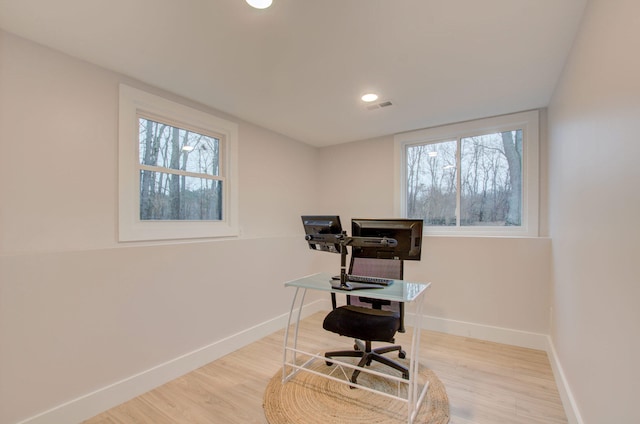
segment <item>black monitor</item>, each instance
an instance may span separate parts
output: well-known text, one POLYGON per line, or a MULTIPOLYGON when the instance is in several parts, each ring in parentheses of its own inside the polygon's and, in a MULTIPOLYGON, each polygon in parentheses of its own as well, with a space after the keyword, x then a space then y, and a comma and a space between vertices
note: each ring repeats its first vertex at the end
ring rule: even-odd
POLYGON ((304 228, 306 234, 305 238, 307 241, 310 249, 335 253, 341 253, 340 239, 343 235, 343 232, 339 216, 335 215, 311 215, 309 216, 302 216, 302 220, 304 228))
POLYGON ((357 257, 387 259, 414 260, 420 260, 421 256, 421 246, 423 231, 423 221, 420 219, 352 219, 352 237, 376 237, 380 238, 384 237, 397 240, 396 246, 374 246, 352 247, 352 256, 357 257))

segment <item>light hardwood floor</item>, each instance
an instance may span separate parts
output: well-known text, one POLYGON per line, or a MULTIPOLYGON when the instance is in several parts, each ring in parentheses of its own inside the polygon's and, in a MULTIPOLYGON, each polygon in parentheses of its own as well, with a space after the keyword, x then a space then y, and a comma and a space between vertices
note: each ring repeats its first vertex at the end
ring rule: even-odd
MULTIPOLYGON (((451 424, 544 424, 568 423, 565 415, 546 353, 541 351, 488 342, 434 332, 424 331, 421 337, 421 363, 434 370, 445 386, 450 400, 451 424)), ((271 377, 281 368, 283 331, 279 331, 188 374, 105 412, 85 422, 86 424, 131 423, 167 424, 252 423, 267 424, 262 407, 263 391, 271 377)), ((310 351, 321 351, 330 348, 345 348, 352 344, 351 340, 324 331, 321 324, 324 314, 318 313, 301 322, 299 344, 310 351)), ((397 341, 409 347, 411 332, 409 328, 406 334, 398 334, 397 341)))

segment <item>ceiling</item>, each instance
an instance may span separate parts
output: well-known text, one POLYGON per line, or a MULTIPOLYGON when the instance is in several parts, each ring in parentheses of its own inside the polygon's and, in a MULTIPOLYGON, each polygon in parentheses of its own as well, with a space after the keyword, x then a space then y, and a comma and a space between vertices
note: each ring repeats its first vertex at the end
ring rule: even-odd
POLYGON ((0 27, 15 34, 196 101, 311 145, 325 146, 443 124, 547 106, 579 25, 586 0, 275 0, 270 9, 255 10, 240 0, 0 0, 0 27), (390 101, 392 106, 368 110, 359 96, 372 90, 380 95, 378 102, 390 101))

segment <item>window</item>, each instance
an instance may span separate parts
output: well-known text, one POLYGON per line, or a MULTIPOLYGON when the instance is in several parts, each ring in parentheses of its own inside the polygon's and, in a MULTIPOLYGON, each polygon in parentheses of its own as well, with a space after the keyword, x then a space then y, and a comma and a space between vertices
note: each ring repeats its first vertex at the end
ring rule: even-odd
POLYGON ((395 140, 400 159, 400 214, 408 218, 424 219, 427 234, 504 235, 537 236, 538 228, 538 111, 533 111, 444 126, 396 135, 395 140))
POLYGON ((222 200, 223 180, 220 167, 220 138, 206 135, 149 119, 142 116, 138 118, 139 124, 140 213, 140 220, 222 220, 222 200))
POLYGON ((127 241, 232 236, 237 235, 237 180, 236 175, 237 125, 209 114, 121 84, 120 90, 119 169, 119 240, 127 241))

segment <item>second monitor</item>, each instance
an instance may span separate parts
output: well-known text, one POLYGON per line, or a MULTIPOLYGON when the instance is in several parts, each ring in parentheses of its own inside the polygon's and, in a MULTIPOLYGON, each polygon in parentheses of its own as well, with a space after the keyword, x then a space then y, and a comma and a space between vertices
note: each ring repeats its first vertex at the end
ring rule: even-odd
POLYGON ((352 237, 373 237, 380 238, 384 237, 397 240, 397 245, 385 247, 379 246, 374 246, 352 247, 352 256, 357 257, 375 258, 384 259, 415 260, 420 260, 423 229, 423 221, 418 219, 352 219, 352 237))

